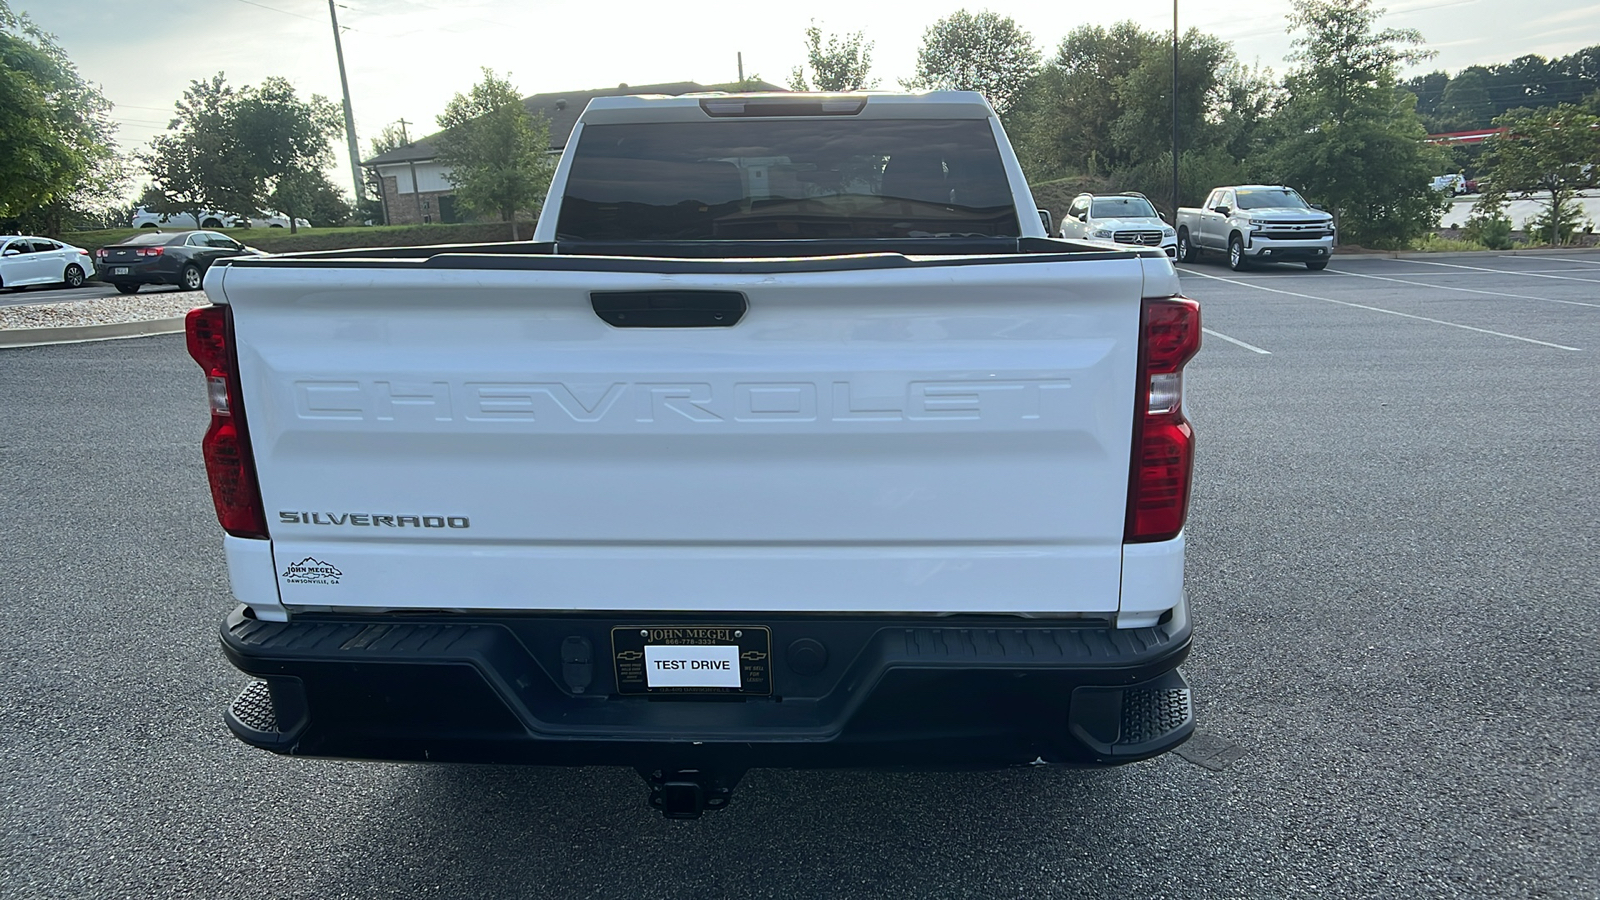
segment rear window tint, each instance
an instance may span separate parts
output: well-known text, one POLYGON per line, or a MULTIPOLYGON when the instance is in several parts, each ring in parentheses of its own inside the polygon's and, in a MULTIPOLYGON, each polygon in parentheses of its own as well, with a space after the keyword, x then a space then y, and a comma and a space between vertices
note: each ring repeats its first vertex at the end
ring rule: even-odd
POLYGON ((119 243, 126 245, 164 245, 175 241, 180 242, 184 239, 184 234, 162 233, 142 233, 129 238, 119 243))
POLYGON ((1008 180, 987 120, 895 120, 752 118, 689 123, 652 123, 585 126, 575 152, 558 220, 558 240, 729 240, 1020 236, 1008 180))

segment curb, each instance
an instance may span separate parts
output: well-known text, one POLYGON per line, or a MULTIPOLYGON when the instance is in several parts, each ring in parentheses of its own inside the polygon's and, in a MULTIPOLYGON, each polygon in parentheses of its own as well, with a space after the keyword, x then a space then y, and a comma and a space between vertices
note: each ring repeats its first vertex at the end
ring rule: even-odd
POLYGON ((185 316, 164 319, 94 325, 8 329, 0 329, 0 348, 23 347, 86 342, 177 333, 184 332, 185 316))

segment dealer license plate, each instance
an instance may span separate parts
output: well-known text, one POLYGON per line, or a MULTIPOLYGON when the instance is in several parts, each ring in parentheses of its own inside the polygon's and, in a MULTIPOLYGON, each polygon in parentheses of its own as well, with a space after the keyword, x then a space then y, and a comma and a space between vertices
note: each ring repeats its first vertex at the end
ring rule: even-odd
POLYGON ((124 275, 129 274, 129 267, 117 267, 113 269, 113 275, 124 275))
POLYGON ((660 626, 639 625, 612 628, 613 660, 620 694, 718 693, 770 695, 771 691, 771 630, 764 626, 660 626))

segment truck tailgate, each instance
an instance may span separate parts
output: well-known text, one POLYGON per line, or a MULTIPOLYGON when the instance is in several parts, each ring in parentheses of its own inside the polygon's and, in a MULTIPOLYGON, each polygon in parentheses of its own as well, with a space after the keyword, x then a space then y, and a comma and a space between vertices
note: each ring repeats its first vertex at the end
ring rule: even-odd
POLYGON ((640 272, 640 260, 561 259, 562 265, 466 269, 417 265, 315 266, 285 260, 228 266, 207 287, 232 306, 243 399, 282 599, 290 607, 462 609, 970 612, 1022 613, 1114 612, 1118 604, 1142 284, 1140 261, 1121 255, 1071 260, 1004 257, 861 266, 692 264, 640 272), (595 314, 591 291, 739 291, 749 310, 731 327, 613 327, 595 314))

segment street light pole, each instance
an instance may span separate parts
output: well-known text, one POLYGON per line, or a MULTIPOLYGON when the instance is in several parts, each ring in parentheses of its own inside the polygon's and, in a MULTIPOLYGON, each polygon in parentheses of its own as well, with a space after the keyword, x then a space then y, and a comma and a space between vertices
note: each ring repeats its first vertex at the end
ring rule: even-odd
POLYGON ((1173 225, 1177 223, 1177 211, 1180 204, 1179 169, 1178 116, 1178 71, 1179 49, 1178 12, 1178 0, 1173 0, 1172 113, 1172 201, 1173 225))
POLYGON ((354 188, 354 198, 358 205, 365 199, 364 182, 361 172, 358 147, 353 117, 353 113, 342 50, 341 36, 335 9, 335 0, 328 0, 342 91, 346 135, 354 188))

